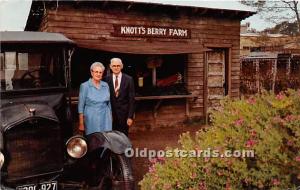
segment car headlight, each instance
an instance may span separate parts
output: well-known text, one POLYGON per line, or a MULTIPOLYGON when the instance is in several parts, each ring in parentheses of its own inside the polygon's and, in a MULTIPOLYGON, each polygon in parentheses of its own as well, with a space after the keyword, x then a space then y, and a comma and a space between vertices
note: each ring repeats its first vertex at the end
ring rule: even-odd
POLYGON ((4 163, 4 159, 5 161, 4 156, 0 151, 0 169, 1 169, 4 163))
POLYGON ((67 152, 71 157, 76 158, 80 158, 84 156, 86 154, 87 150, 87 144, 83 137, 79 136, 74 136, 69 139, 66 144, 67 148, 67 152))

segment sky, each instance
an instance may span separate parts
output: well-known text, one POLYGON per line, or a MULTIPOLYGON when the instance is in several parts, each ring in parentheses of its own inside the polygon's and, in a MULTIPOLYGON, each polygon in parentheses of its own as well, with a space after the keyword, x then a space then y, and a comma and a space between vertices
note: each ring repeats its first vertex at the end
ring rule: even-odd
MULTIPOLYGON (((0 31, 23 31, 25 27, 30 8, 31 4, 31 0, 0 0, 0 31)), ((258 15, 254 15, 242 21, 242 25, 243 24, 247 22, 250 22, 250 27, 256 29, 257 31, 261 31, 267 27, 271 27, 275 24, 268 23, 261 19, 258 15)), ((223 5, 226 6, 230 0, 223 0, 221 1, 225 4, 223 5)))
POLYGON ((23 31, 26 23, 29 12, 31 5, 31 0, 0 0, 0 31, 23 31))

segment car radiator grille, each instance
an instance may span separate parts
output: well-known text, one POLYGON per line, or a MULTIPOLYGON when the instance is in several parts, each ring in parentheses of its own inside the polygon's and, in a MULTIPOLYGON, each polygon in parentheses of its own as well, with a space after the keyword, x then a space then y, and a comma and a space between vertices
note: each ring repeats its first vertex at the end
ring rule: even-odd
POLYGON ((7 172, 6 181, 12 181, 45 174, 60 171, 63 165, 63 153, 62 149, 61 136, 58 123, 44 119, 40 119, 38 120, 32 120, 22 124, 14 127, 5 132, 5 145, 7 158, 8 162, 6 168, 7 172))

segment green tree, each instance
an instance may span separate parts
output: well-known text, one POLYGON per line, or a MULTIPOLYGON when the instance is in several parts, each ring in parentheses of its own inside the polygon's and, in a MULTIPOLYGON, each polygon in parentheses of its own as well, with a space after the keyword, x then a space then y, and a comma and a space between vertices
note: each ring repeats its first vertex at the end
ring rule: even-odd
POLYGON ((267 21, 272 22, 277 24, 281 23, 285 21, 292 22, 296 22, 297 26, 297 31, 299 35, 300 31, 300 18, 299 11, 300 7, 299 0, 278 0, 274 1, 268 0, 240 0, 241 3, 250 6, 257 8, 257 12, 261 17, 267 21))
POLYGON ((281 33, 279 34, 291 35, 289 36, 297 35, 298 33, 298 26, 296 21, 291 23, 290 23, 287 21, 283 21, 283 22, 278 24, 274 27, 272 28, 268 28, 263 31, 265 33, 276 34, 281 33))

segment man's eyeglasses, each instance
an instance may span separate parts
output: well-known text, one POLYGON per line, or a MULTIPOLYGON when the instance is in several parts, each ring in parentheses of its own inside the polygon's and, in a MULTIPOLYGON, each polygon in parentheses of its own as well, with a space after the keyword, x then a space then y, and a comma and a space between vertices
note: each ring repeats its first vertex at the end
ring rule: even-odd
POLYGON ((112 65, 112 67, 121 67, 121 65, 112 65))

